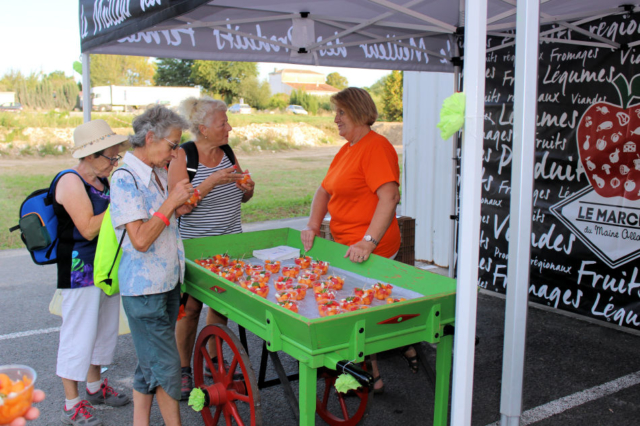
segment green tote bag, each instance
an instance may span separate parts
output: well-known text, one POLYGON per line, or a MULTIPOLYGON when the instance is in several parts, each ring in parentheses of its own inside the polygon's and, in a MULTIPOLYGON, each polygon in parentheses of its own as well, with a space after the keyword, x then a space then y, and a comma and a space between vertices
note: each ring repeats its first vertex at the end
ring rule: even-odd
POLYGON ((94 285, 102 290, 109 296, 119 293, 119 288, 118 273, 119 265, 122 254, 121 246, 127 231, 123 232, 122 237, 118 240, 111 221, 110 205, 105 212, 99 233, 94 263, 94 285))

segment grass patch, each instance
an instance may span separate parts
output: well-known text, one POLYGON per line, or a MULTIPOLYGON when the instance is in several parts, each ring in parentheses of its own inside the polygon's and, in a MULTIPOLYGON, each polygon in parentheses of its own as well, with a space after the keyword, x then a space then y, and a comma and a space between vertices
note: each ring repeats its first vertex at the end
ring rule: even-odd
MULTIPOLYGON (((285 153, 273 154, 269 152, 252 155, 240 154, 238 160, 242 169, 249 169, 256 184, 255 196, 249 202, 242 205, 242 219, 244 223, 282 219, 308 215, 313 197, 326 173, 334 155, 307 155, 304 150, 285 153)), ((44 162, 36 157, 35 159, 24 158, 24 166, 0 169, 0 249, 23 248, 18 231, 9 234, 8 228, 17 224, 20 206, 25 197, 35 190, 49 185, 56 172, 72 166, 76 160, 60 158, 44 162)), ((402 157, 399 164, 402 168, 402 157)))

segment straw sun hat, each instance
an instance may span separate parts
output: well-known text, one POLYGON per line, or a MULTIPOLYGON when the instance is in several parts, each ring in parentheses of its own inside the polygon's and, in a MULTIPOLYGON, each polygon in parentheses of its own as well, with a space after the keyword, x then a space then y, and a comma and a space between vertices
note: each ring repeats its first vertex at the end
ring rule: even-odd
MULTIPOLYGON (((74 131, 74 151, 72 155, 75 158, 83 158, 91 154, 101 151, 118 144, 128 141, 128 136, 115 134, 106 121, 101 119, 97 119, 85 123, 77 127, 74 131)), ((122 145, 123 150, 128 147, 128 143, 122 145)))

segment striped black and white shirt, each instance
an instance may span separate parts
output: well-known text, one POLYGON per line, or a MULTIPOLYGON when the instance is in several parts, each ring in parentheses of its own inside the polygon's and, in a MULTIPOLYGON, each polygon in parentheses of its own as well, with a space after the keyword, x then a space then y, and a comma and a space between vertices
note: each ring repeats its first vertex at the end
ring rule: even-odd
MULTIPOLYGON (((191 213, 181 216, 179 222, 179 229, 182 239, 187 239, 230 234, 241 233, 241 202, 243 194, 233 181, 232 183, 215 186, 198 204, 191 213)), ((210 169, 199 162, 197 171, 192 181, 192 185, 195 189, 208 177, 214 172, 234 166, 225 153, 220 164, 210 169)))

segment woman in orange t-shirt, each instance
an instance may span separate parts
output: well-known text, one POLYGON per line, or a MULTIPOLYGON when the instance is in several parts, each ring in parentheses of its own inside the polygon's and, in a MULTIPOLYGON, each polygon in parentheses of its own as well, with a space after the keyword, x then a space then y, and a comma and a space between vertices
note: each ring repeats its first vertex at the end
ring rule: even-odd
MULTIPOLYGON (((335 122, 338 126, 339 134, 348 141, 335 156, 321 185, 316 192, 312 203, 310 217, 307 225, 301 233, 301 239, 306 251, 312 248, 315 236, 319 236, 322 221, 328 211, 331 215, 330 230, 336 242, 349 246, 345 256, 355 263, 365 262, 372 253, 389 258, 394 258, 400 248, 400 233, 396 215, 396 207, 400 199, 398 155, 387 139, 370 129, 377 118, 377 109, 369 94, 363 89, 350 87, 332 96, 331 101, 336 110, 335 122)), ((418 367, 415 349, 409 346, 403 355, 415 373, 418 367)), ((372 354, 375 393, 382 393, 383 387, 375 358, 372 354)))

